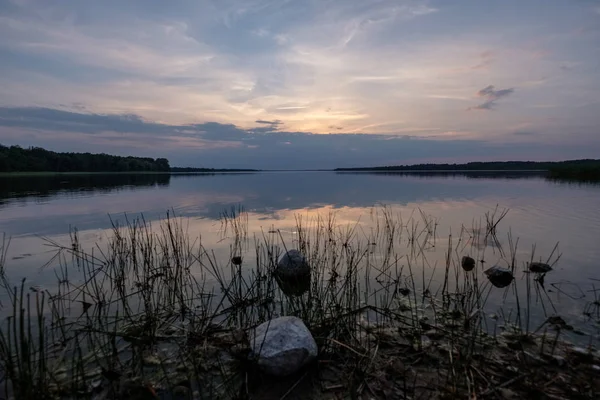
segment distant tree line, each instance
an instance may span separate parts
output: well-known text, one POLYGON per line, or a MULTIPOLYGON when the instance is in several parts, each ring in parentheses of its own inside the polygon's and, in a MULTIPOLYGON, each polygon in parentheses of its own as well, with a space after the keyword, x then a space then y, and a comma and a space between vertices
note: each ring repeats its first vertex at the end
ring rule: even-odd
POLYGON ((594 182, 600 182, 600 160, 587 160, 587 162, 571 163, 558 164, 549 168, 549 178, 559 180, 594 182))
POLYGON ((579 160, 571 160, 556 162, 510 161, 504 162, 474 162, 459 164, 425 164, 371 167, 349 168, 339 168, 334 171, 344 172, 347 171, 382 172, 392 172, 440 171, 545 171, 550 179, 565 180, 571 180, 595 182, 600 182, 600 160, 594 159, 581 159, 579 160))
POLYGON ((349 168, 339 168, 335 171, 533 171, 535 170, 546 171, 562 169, 583 168, 588 168, 592 166, 600 166, 600 160, 586 159, 574 160, 555 162, 514 161, 498 162, 472 162, 460 164, 432 164, 434 163, 425 164, 369 167, 349 168))
POLYGON ((60 153, 51 151, 38 147, 22 148, 18 146, 6 146, 0 145, 0 172, 143 172, 170 172, 169 160, 162 158, 123 157, 104 154, 78 153, 60 153))

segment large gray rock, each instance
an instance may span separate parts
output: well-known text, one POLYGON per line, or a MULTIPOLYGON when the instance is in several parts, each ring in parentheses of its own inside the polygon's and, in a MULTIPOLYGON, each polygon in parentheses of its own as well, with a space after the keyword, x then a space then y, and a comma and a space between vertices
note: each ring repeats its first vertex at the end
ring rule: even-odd
POLYGON ((282 279, 298 278, 310 274, 310 267, 304 255, 299 250, 288 250, 278 261, 275 273, 282 279))
POLYGON ((302 295, 310 286, 310 267, 304 255, 299 250, 288 250, 278 261, 277 266, 274 272, 275 277, 279 286, 286 295, 302 295))
POLYGON ((291 316, 285 316, 268 321, 258 326, 250 338, 250 345, 252 352, 257 359, 259 367, 266 373, 276 376, 286 376, 294 373, 317 357, 318 351, 317 345, 311 333, 301 319, 291 316))

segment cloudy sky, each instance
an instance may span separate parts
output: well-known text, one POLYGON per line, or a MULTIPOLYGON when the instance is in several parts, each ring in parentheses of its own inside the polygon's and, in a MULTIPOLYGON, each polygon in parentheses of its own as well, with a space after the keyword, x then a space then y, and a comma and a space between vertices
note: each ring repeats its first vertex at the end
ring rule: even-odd
POLYGON ((219 167, 306 168, 481 160, 537 160, 600 157, 600 0, 183 0, 0 0, 0 144, 44 147, 61 151, 88 151, 170 158, 171 165, 219 167))

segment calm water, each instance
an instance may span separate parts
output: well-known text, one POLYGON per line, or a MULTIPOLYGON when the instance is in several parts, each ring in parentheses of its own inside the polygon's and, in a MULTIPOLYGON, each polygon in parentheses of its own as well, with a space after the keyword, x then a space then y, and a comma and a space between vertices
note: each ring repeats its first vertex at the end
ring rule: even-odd
MULTIPOLYGON (((338 224, 357 224, 368 231, 374 210, 386 204, 408 221, 412 215, 420 218, 419 210, 437 219, 439 240, 444 243, 450 234, 457 236, 463 226, 471 228, 497 207, 511 210, 500 225, 498 235, 501 242, 506 245, 509 231, 519 240, 518 254, 524 262, 528 260, 534 244, 536 259, 546 260, 557 243, 562 255, 554 271, 546 277, 547 282, 571 314, 581 314, 581 301, 590 300, 591 293, 579 289, 600 278, 600 186, 554 183, 534 174, 404 175, 383 174, 320 172, 274 172, 264 173, 201 175, 96 175, 20 176, 0 178, 0 231, 12 238, 7 256, 7 272, 11 279, 28 278, 28 284, 45 286, 56 279, 52 268, 41 268, 53 254, 46 244, 48 239, 68 245, 68 231, 75 226, 79 231, 85 248, 106 241, 111 218, 121 222, 126 214, 130 218, 142 214, 149 221, 162 219, 170 209, 185 219, 190 235, 201 235, 205 246, 217 249, 221 246, 219 217, 223 211, 241 205, 249 212, 249 235, 278 228, 292 241, 297 215, 310 216, 335 212, 338 224)), ((432 264, 443 264, 443 245, 433 256, 432 264)), ((487 260, 501 263, 501 257, 491 252, 487 260)))

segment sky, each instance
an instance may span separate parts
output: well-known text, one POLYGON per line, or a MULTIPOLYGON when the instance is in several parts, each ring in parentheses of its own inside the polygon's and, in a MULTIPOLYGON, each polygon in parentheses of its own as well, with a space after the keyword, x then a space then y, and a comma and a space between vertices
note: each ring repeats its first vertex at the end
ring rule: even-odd
POLYGON ((169 158, 172 166, 291 169, 499 160, 557 160, 579 158, 600 158, 600 0, 126 0, 0 0, 0 143, 6 145, 37 146, 59 151, 79 151, 169 158))

